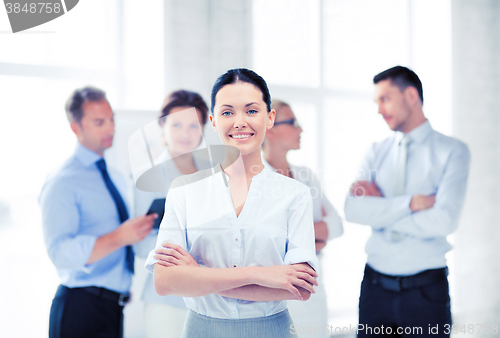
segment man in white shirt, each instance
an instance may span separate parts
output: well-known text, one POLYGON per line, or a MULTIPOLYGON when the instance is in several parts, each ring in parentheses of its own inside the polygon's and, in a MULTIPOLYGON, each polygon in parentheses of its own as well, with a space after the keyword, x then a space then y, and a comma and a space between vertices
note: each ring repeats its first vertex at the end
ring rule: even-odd
POLYGON ((460 211, 463 205, 469 168, 470 156, 468 148, 464 143, 434 131, 425 117, 422 109, 423 101, 422 85, 417 75, 408 68, 396 66, 374 76, 375 95, 378 111, 394 133, 391 137, 372 145, 364 158, 357 181, 352 184, 345 206, 345 214, 348 221, 372 226, 372 234, 366 245, 368 257, 361 289, 359 308, 359 337, 382 336, 386 335, 430 337, 449 337, 451 322, 450 302, 445 254, 452 248, 445 238, 457 228, 460 211))

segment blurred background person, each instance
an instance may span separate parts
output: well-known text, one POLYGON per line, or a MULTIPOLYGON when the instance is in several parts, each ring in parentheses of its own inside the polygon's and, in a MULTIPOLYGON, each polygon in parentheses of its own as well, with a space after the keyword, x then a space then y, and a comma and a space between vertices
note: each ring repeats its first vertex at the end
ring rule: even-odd
MULTIPOLYGON (((201 145, 203 127, 206 123, 208 108, 202 97, 197 93, 185 90, 177 90, 168 95, 163 104, 158 121, 162 130, 162 136, 163 150, 155 160, 155 163, 163 163, 165 167, 167 190, 172 180, 181 175, 192 174, 200 169, 200 164, 191 152, 201 145), (186 113, 182 111, 192 107, 196 108, 197 115, 186 113)), ((169 337, 176 338, 180 337, 187 312, 186 306, 182 297, 174 296, 159 296, 155 290, 152 274, 147 274, 141 297, 145 304, 145 317, 146 333, 148 338, 159 337, 167 338, 169 337)), ((166 197, 167 192, 147 192, 141 191, 135 188, 135 209, 137 214, 143 214, 147 212, 152 202, 157 199, 166 197)), ((134 249, 139 257, 146 259, 150 251, 154 249, 158 235, 158 228, 154 228, 143 241, 135 245, 134 249)))
POLYGON ((49 322, 49 337, 123 337, 123 308, 130 298, 131 277, 134 272, 134 254, 131 245, 140 241, 149 233, 156 215, 143 215, 129 219, 126 203, 122 197, 127 188, 125 182, 117 172, 107 167, 103 155, 104 151, 112 146, 115 130, 114 113, 103 91, 92 86, 74 90, 66 104, 66 112, 71 128, 78 140, 74 153, 59 170, 47 178, 39 198, 42 214, 43 233, 48 254, 57 271, 61 281, 52 303, 49 322))
MULTIPOLYGON (((372 234, 366 245, 367 261, 361 286, 359 305, 359 323, 369 327, 385 327, 394 331, 409 327, 423 327, 422 337, 449 337, 452 322, 446 254, 452 248, 446 238, 457 229, 461 210, 464 203, 470 163, 470 151, 465 143, 435 131, 423 113, 423 86, 417 74, 408 68, 397 65, 374 76, 374 100, 378 107, 378 111, 394 134, 380 142, 374 143, 367 152, 345 203, 346 221, 371 226, 372 234), (430 326, 439 328, 432 333, 425 330, 430 326)), ((379 336, 367 330, 358 332, 358 337, 372 337, 379 336)))
MULTIPOLYGON (((310 188, 313 199, 313 213, 315 233, 316 251, 321 265, 321 251, 331 239, 339 237, 343 234, 342 220, 333 206, 326 197, 319 181, 310 168, 303 166, 296 166, 287 162, 287 152, 300 149, 300 137, 302 130, 289 104, 279 100, 272 100, 272 107, 276 112, 276 119, 273 127, 267 132, 263 148, 264 165, 284 175, 297 180, 310 188)), ((288 301, 288 308, 298 332, 308 332, 307 337, 324 337, 322 331, 328 322, 328 309, 325 288, 322 282, 321 271, 318 271, 319 277, 319 285, 316 289, 316 294, 312 294, 309 300, 305 303, 292 300, 288 301)))

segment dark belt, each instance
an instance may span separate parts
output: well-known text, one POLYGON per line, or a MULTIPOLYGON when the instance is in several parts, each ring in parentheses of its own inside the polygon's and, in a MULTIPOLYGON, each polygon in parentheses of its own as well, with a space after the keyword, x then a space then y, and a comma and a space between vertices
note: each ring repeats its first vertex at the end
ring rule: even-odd
POLYGON ((83 287, 81 288, 76 288, 86 292, 90 293, 99 297, 115 303, 118 303, 118 305, 123 306, 130 300, 130 293, 120 293, 109 290, 104 288, 98 287, 83 287))
POLYGON ((408 276, 393 276, 382 274, 374 270, 370 266, 366 265, 364 273, 367 280, 373 284, 379 284, 382 288, 390 291, 399 292, 404 290, 422 287, 430 285, 446 279, 448 274, 447 268, 443 268, 427 270, 417 274, 408 276))

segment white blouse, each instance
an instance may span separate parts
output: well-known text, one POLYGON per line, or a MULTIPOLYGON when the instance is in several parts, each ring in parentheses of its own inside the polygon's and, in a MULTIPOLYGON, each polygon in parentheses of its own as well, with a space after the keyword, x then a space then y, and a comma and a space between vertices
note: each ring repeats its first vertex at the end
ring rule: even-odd
MULTIPOLYGON (((168 242, 178 244, 191 254, 201 267, 222 268, 258 266, 271 266, 306 262, 317 271, 318 261, 315 252, 314 228, 310 188, 301 183, 265 168, 253 178, 241 213, 237 218, 232 202, 228 183, 230 178, 222 171, 220 165, 215 168, 180 177, 174 181, 168 193, 165 210, 165 214, 160 227, 156 248, 161 248, 161 243, 168 242)), ((214 294, 198 297, 184 297, 187 307, 200 314, 216 318, 239 319, 267 316, 283 311, 286 307, 286 301, 255 302, 224 297, 214 294)), ((156 262, 154 250, 150 252, 145 266, 148 271, 153 272, 153 267, 156 262)))
MULTIPOLYGON (((326 223, 328 230, 328 241, 340 237, 343 233, 343 223, 341 218, 336 210, 326 196, 323 190, 320 182, 312 170, 304 166, 297 166, 289 163, 289 167, 294 179, 304 184, 310 188, 313 201, 313 219, 315 223, 322 221, 326 223)), ((262 157, 262 161, 265 166, 271 170, 275 171, 277 170, 273 167, 262 157)))

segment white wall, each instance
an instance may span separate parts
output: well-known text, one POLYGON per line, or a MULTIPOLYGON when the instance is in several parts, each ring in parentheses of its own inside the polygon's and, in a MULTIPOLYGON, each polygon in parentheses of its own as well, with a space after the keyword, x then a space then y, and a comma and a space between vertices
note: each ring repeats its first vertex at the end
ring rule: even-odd
POLYGON ((499 324, 500 312, 500 247, 498 243, 500 236, 500 155, 500 19, 500 1, 490 0, 454 0, 452 4, 453 66, 453 124, 454 134, 469 145, 472 157, 467 197, 459 228, 456 234, 456 271, 451 271, 457 289, 455 300, 455 317, 457 324, 482 324, 486 325, 499 324))

